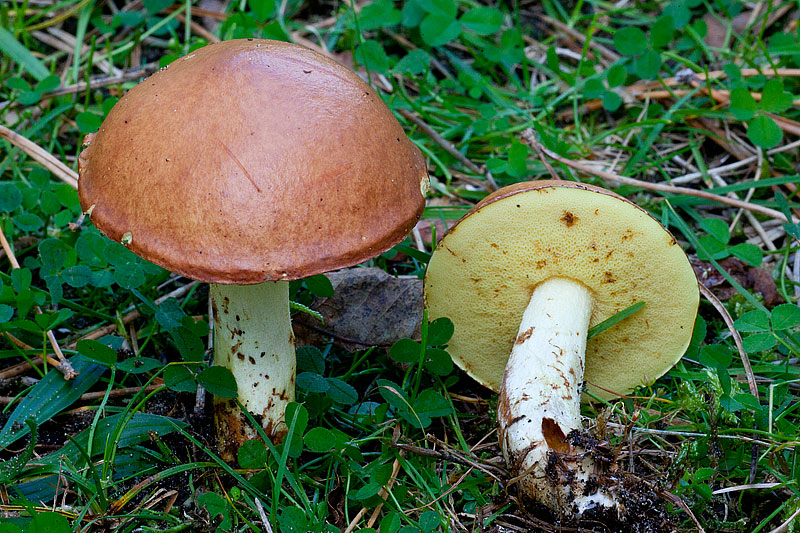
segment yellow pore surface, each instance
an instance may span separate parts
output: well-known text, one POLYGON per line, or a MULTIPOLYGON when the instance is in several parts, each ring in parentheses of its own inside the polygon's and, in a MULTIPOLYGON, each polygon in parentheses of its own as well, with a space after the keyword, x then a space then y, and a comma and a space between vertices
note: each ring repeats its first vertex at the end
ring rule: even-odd
POLYGON ((479 382, 497 392, 524 311, 537 284, 551 277, 565 277, 582 283, 593 292, 592 326, 638 302, 646 302, 644 309, 588 341, 585 378, 590 391, 606 399, 616 396, 597 387, 625 395, 638 385, 647 384, 661 376, 679 360, 690 342, 699 300, 696 278, 683 250, 656 220, 628 201, 593 190, 565 186, 525 189, 482 206, 460 221, 440 242, 429 264, 425 280, 425 296, 430 320, 449 316, 456 329, 447 349, 458 365, 479 382))

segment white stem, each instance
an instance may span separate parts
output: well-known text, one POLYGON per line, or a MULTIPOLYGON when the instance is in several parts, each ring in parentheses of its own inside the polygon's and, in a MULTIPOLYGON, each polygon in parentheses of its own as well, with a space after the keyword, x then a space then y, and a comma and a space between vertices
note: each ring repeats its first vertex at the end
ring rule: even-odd
POLYGON ((520 476, 519 487, 524 496, 548 507, 561 516, 569 515, 576 516, 597 505, 614 506, 615 502, 601 489, 592 489, 586 494, 587 479, 595 472, 594 463, 589 456, 579 457, 583 449, 568 442, 566 437, 574 430, 582 430, 580 411, 581 391, 584 374, 584 361, 588 327, 592 311, 592 294, 583 284, 564 278, 551 278, 537 286, 524 313, 517 337, 504 373, 498 405, 498 415, 500 442, 507 463, 515 476, 520 476))
MULTIPOLYGON (((287 430, 284 420, 285 405, 294 400, 295 386, 295 350, 289 310, 288 294, 289 282, 279 281, 250 285, 211 285, 211 293, 214 310, 214 364, 230 369, 237 381, 239 401, 261 424, 268 436, 275 440, 280 439, 287 430)), ((238 447, 245 441, 256 437, 257 433, 232 399, 215 398, 214 405, 220 452, 223 459, 229 462, 235 459, 238 447)))

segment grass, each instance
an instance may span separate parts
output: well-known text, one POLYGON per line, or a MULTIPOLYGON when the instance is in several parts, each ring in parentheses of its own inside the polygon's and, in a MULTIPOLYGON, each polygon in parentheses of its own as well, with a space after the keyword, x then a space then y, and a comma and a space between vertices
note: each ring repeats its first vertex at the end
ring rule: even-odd
MULTIPOLYGON (((528 179, 557 177, 606 186, 648 210, 671 230, 689 255, 704 288, 693 342, 685 356, 666 376, 622 399, 585 405, 585 415, 598 419, 596 431, 623 467, 653 488, 666 515, 664 530, 793 532, 799 526, 798 401, 800 338, 797 174, 799 125, 794 95, 800 92, 797 5, 787 2, 528 2, 482 3, 470 0, 341 3, 258 0, 203 5, 156 0, 126 2, 12 1, 0 4, 0 143, 0 226, 8 245, 0 260, 0 531, 9 531, 376 531, 610 531, 602 523, 559 524, 544 511, 519 505, 494 434, 496 398, 452 365, 447 352, 448 322, 423 322, 419 284, 435 237, 495 188, 528 179), (252 441, 240 450, 238 465, 227 465, 216 457, 209 412, 197 384, 220 396, 231 395, 230 384, 207 368, 207 288, 147 263, 101 236, 81 215, 73 182, 83 135, 95 130, 118 98, 144 76, 209 41, 245 37, 289 39, 354 64, 374 85, 427 158, 433 186, 419 234, 370 263, 399 278, 389 283, 399 303, 393 308, 363 301, 342 282, 335 286, 334 305, 358 305, 391 320, 361 325, 330 316, 320 325, 306 310, 330 291, 323 279, 292 284, 298 338, 308 345, 298 352, 298 401, 286 415, 291 431, 281 445, 252 441), (80 374, 65 382, 65 361, 80 374)), ((619 529, 659 530, 633 523, 619 529)))

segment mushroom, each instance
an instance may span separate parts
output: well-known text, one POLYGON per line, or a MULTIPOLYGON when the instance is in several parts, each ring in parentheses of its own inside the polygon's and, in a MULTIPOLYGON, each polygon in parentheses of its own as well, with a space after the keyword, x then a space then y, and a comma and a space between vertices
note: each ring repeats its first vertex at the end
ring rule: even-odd
MULTIPOLYGON (((421 216, 428 182, 425 160, 376 92, 350 70, 316 52, 292 44, 268 40, 244 39, 209 45, 171 63, 130 90, 110 112, 97 133, 87 138, 80 159, 79 198, 97 228, 140 256, 181 275, 209 283, 214 310, 214 364, 230 368, 237 381, 239 402, 258 419, 269 437, 279 439, 287 430, 283 417, 286 404, 294 400, 295 354, 289 311, 288 282, 360 263, 391 248, 408 234, 421 216)), ((232 461, 239 444, 257 435, 233 400, 216 399, 215 414, 222 458, 232 461)))
POLYGON ((637 205, 603 188, 566 181, 537 181, 515 184, 494 192, 468 212, 440 241, 429 263, 425 279, 425 298, 430 318, 450 317, 456 330, 447 348, 456 363, 477 381, 498 393, 499 441, 507 463, 525 498, 547 506, 560 518, 576 518, 590 509, 617 514, 624 510, 613 481, 602 476, 602 465, 593 461, 590 446, 580 446, 586 435, 582 432, 581 395, 585 380, 589 391, 603 399, 613 398, 660 377, 679 360, 690 342, 699 301, 697 281, 685 253, 666 229, 637 205), (587 342, 588 329, 639 302, 646 303, 640 310, 587 342))

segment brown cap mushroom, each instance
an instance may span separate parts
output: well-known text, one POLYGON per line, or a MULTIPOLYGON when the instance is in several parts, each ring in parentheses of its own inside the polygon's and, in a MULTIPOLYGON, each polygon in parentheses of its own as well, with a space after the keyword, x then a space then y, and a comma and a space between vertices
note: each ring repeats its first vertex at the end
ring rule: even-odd
POLYGON ((690 342, 699 300, 697 281, 686 255, 669 232, 641 208, 606 189, 567 181, 534 181, 504 188, 490 195, 469 212, 443 237, 432 257, 425 278, 425 298, 430 318, 449 317, 456 328, 448 348, 456 363, 479 382, 499 392, 498 409, 501 445, 512 472, 527 473, 520 482, 524 494, 563 515, 579 514, 593 506, 615 507, 612 491, 586 488, 586 481, 594 472, 594 464, 578 461, 568 481, 547 475, 545 470, 550 452, 576 453, 565 437, 581 429, 580 404, 584 373, 588 389, 603 399, 626 393, 661 376, 679 360, 690 342), (640 311, 586 342, 588 328, 639 302, 646 303, 640 311))
MULTIPOLYGON (((285 431, 281 421, 285 404, 294 398, 294 350, 288 311, 288 284, 261 282, 297 279, 356 264, 381 253, 403 239, 421 216, 427 184, 426 162, 377 93, 352 72, 329 58, 294 44, 246 38, 209 45, 171 63, 129 91, 110 112, 97 133, 87 139, 80 161, 79 198, 97 228, 144 258, 182 275, 211 283, 215 307, 215 362, 231 368, 237 380, 241 402, 275 435, 285 431)), ((254 435, 233 402, 217 405, 219 429, 230 436, 223 438, 223 455, 230 460, 237 444, 254 435)))
POLYGON ((84 210, 90 210, 93 223, 114 241, 126 240, 130 250, 153 262, 190 278, 215 283, 251 284, 269 280, 297 279, 363 262, 400 242, 420 218, 427 179, 425 160, 378 95, 356 75, 338 63, 306 48, 283 42, 249 39, 212 44, 178 59, 129 91, 113 108, 81 156, 79 197, 84 210))

